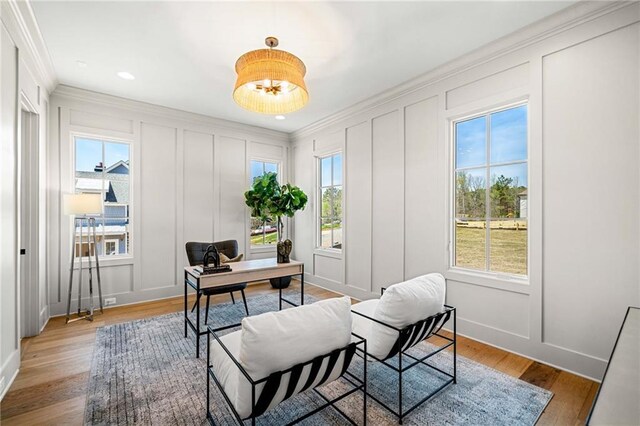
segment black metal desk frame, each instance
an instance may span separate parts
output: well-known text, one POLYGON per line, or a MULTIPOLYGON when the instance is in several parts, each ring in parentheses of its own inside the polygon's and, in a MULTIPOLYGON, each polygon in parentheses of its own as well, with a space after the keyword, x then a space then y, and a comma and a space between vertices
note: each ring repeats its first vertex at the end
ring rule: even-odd
MULTIPOLYGON (((201 274, 185 269, 184 288, 184 337, 188 337, 188 329, 191 328, 194 332, 196 336, 196 358, 199 358, 200 352, 200 336, 208 334, 207 327, 202 331, 200 327, 200 306, 196 310, 196 325, 190 320, 188 313, 188 288, 191 287, 198 295, 202 289, 200 286, 200 280, 201 274), (192 277, 195 283, 188 278, 192 277)), ((300 301, 299 305, 283 297, 281 287, 279 290, 279 310, 282 310, 282 303, 284 302, 290 305, 295 306, 304 305, 304 264, 302 264, 300 273, 284 275, 276 278, 282 278, 299 276, 301 288, 300 301)), ((239 323, 211 329, 216 332, 236 327, 241 324, 239 323)), ((263 280, 261 279, 254 282, 263 280)))

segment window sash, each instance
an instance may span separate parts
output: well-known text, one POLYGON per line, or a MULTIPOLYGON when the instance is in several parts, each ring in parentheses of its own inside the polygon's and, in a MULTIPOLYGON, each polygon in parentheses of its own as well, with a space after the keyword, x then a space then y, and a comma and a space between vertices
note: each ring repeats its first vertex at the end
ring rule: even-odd
MULTIPOLYGON (((95 216, 97 229, 102 224, 102 231, 96 230, 96 238, 102 238, 102 252, 98 254, 100 258, 112 258, 118 256, 131 256, 130 246, 132 230, 130 228, 132 224, 130 215, 132 190, 131 171, 128 175, 127 181, 129 188, 129 199, 127 203, 121 202, 109 202, 104 200, 107 191, 106 182, 109 180, 106 175, 108 166, 106 163, 106 145, 110 144, 127 145, 129 168, 130 172, 132 167, 131 158, 131 143, 126 141, 118 140, 113 140, 96 136, 91 136, 75 135, 73 139, 74 141, 74 148, 73 181, 78 178, 76 173, 79 171, 77 167, 78 147, 78 140, 81 139, 96 142, 101 144, 101 154, 102 171, 100 172, 101 186, 99 193, 103 194, 103 204, 105 208, 111 206, 126 206, 126 215, 122 216, 106 216, 104 210, 102 214, 95 216), (105 230, 105 221, 112 221, 115 220, 123 220, 127 222, 124 234, 125 246, 125 252, 114 255, 106 255, 104 248, 108 236, 105 230)), ((80 257, 78 252, 79 246, 75 243, 76 250, 74 254, 76 258, 80 257)), ((87 229, 88 223, 82 222, 83 232, 87 229)), ((74 186, 74 192, 89 193, 93 191, 78 191, 74 186)), ((93 241, 91 245, 95 251, 93 241)))
MULTIPOLYGON (((470 117, 458 120, 452 122, 453 146, 453 195, 452 214, 453 220, 452 229, 453 233, 452 244, 453 249, 452 258, 452 265, 455 267, 474 271, 527 277, 529 265, 528 259, 529 245, 529 233, 528 229, 529 217, 521 218, 508 218, 494 217, 491 213, 492 206, 491 191, 491 170, 497 167, 524 164, 527 168, 526 173, 529 174, 529 160, 528 156, 529 140, 527 135, 527 159, 491 163, 491 116, 496 113, 529 105, 525 102, 490 111, 470 117), (492 222, 511 220, 518 219, 527 223, 526 256, 526 272, 522 274, 501 271, 491 269, 491 240, 492 222), (486 159, 485 164, 460 167, 456 167, 457 162, 456 157, 458 145, 457 124, 466 121, 475 119, 482 117, 486 120, 485 131, 485 141, 486 159), (484 187, 485 217, 460 217, 457 213, 458 200, 457 179, 458 173, 470 170, 483 170, 485 177, 484 187), (485 266, 483 270, 467 266, 461 266, 457 264, 458 252, 457 240, 458 232, 458 224, 459 220, 484 222, 485 233, 484 238, 484 250, 485 266)), ((527 109, 527 134, 529 128, 528 111, 527 109)), ((527 178, 527 191, 529 186, 527 178)))
MULTIPOLYGON (((249 239, 250 247, 254 248, 269 247, 274 245, 266 242, 267 236, 268 235, 266 231, 267 222, 263 221, 261 225, 262 226, 261 243, 254 243, 251 238, 255 236, 250 234, 253 229, 251 225, 251 221, 256 218, 250 215, 250 232, 249 239)), ((257 159, 251 159, 250 164, 255 162, 261 164, 262 173, 257 176, 250 176, 250 186, 252 186, 254 178, 261 176, 267 173, 267 164, 271 165, 275 165, 278 178, 280 177, 280 162, 274 161, 265 160, 257 159)))
MULTIPOLYGON (((336 188, 343 188, 344 182, 337 183, 334 175, 335 161, 336 157, 342 155, 342 151, 333 154, 318 158, 317 162, 318 166, 318 199, 320 200, 318 204, 318 213, 317 242, 316 247, 319 249, 340 251, 343 249, 335 247, 338 242, 335 238, 334 227, 334 223, 340 221, 340 227, 342 230, 343 224, 342 215, 335 215, 335 194, 332 190, 336 188), (323 222, 330 221, 331 225, 329 247, 323 247, 323 222), (329 185, 323 185, 323 179, 324 181, 322 162, 328 158, 331 159, 329 168, 330 174, 329 185), (323 216, 322 212, 323 196, 323 190, 331 190, 331 195, 329 198, 329 214, 323 216)), ((341 190, 340 197, 343 197, 343 192, 341 190)), ((342 246, 342 241, 339 242, 342 246)))

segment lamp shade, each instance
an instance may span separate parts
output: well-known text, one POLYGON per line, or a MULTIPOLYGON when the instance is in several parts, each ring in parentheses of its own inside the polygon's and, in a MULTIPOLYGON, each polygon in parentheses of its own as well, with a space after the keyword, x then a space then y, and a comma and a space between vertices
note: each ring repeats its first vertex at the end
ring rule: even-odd
MULTIPOLYGON (((309 96, 304 79, 306 68, 303 62, 296 56, 288 52, 271 48, 251 51, 244 54, 237 61, 235 67, 237 74, 237 78, 233 93, 233 97, 237 104, 250 111, 267 114, 284 114, 298 110, 305 106, 308 101, 309 96)), ((277 46, 277 39, 267 38, 268 46, 277 46)))
POLYGON ((102 194, 85 193, 83 194, 64 194, 63 201, 63 206, 64 214, 69 215, 97 215, 102 214, 103 209, 102 206, 102 194))

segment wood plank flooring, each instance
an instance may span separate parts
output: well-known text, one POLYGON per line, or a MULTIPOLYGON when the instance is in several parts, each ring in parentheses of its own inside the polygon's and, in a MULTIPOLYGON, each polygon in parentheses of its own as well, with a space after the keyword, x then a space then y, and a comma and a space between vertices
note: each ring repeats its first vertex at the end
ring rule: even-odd
MULTIPOLYGON (((20 425, 81 425, 82 421, 92 354, 97 327, 170 313, 182 310, 182 297, 107 309, 103 315, 97 315, 93 322, 81 321, 66 325, 63 317, 52 318, 39 336, 22 340, 22 362, 19 374, 0 405, 0 422, 3 426, 20 425)), ((525 381, 554 392, 554 396, 537 424, 543 425, 579 425, 584 424, 599 384, 592 381, 464 337, 458 337, 458 354, 525 381)), ((267 282, 248 286, 247 297, 273 291, 267 282)), ((338 294, 307 284, 306 293, 321 298, 333 297, 338 294)), ((228 301, 228 294, 212 297, 212 304, 228 301)))

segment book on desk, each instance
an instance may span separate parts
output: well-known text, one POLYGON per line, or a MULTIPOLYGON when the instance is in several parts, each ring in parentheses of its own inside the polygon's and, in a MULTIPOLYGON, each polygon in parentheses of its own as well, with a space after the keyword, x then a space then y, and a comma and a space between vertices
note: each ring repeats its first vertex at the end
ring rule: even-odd
POLYGON ((196 266, 192 269, 202 275, 206 275, 227 272, 231 272, 232 270, 229 264, 222 264, 219 266, 201 266, 203 265, 196 266))

